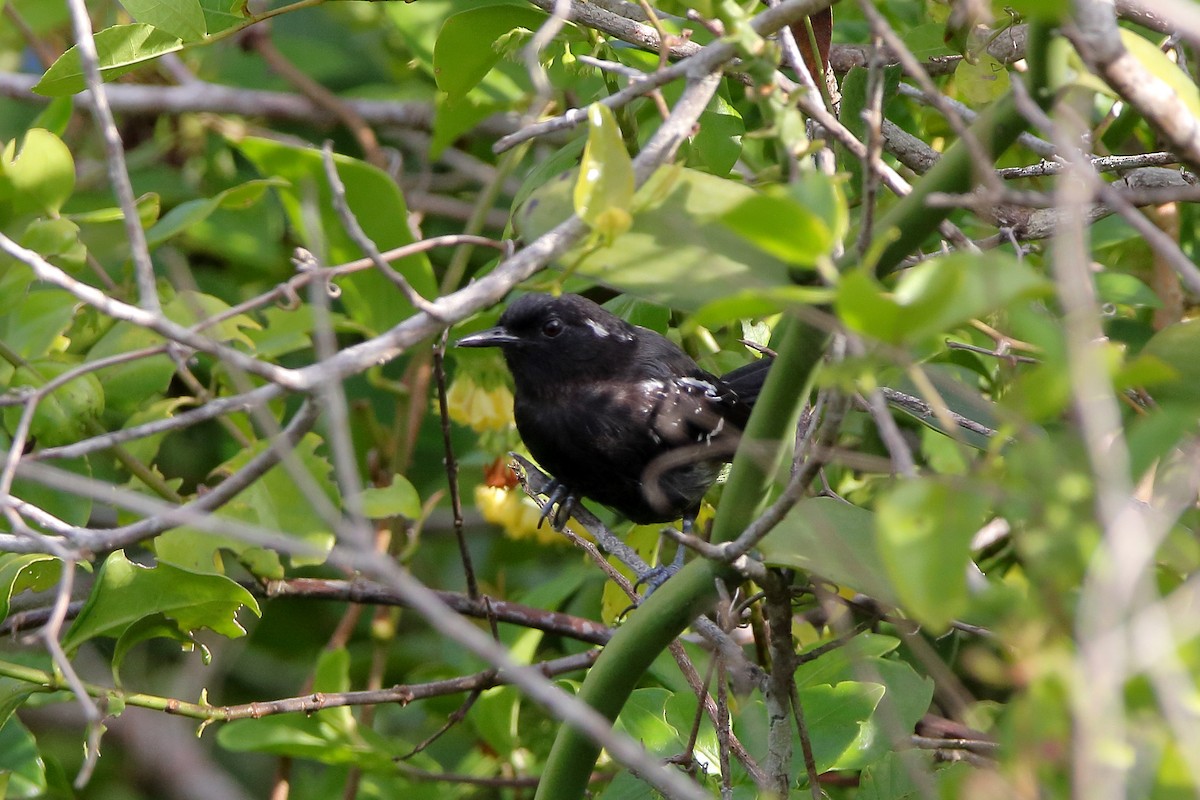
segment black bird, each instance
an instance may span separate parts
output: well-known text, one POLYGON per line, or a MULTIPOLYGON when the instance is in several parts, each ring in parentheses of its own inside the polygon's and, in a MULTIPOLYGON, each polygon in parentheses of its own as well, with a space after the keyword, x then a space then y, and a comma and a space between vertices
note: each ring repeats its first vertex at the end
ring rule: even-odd
POLYGON ((514 301, 501 316, 498 326, 459 339, 458 347, 500 347, 515 383, 514 413, 518 431, 531 454, 554 478, 546 513, 557 504, 552 523, 561 529, 578 498, 586 497, 610 507, 637 524, 683 520, 690 526, 704 495, 732 455, 769 369, 770 358, 752 362, 720 378, 707 372, 670 340, 648 329, 628 323, 580 295, 527 294, 514 301))

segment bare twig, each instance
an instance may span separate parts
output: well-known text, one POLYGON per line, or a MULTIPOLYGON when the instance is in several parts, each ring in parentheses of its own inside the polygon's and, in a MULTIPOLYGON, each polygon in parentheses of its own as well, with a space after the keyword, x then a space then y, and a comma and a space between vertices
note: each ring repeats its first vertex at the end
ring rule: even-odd
POLYGON ((375 244, 362 228, 347 201, 345 186, 338 174, 331 141, 327 140, 322 149, 322 157, 325 174, 330 186, 333 206, 346 232, 360 249, 364 252, 376 269, 398 287, 413 307, 437 318, 434 306, 417 292, 403 275, 397 271, 385 260, 375 244))
POLYGON ((123 144, 115 123, 100 72, 97 50, 87 9, 84 0, 67 0, 85 82, 92 96, 91 108, 104 141, 109 178, 122 212, 125 231, 134 265, 139 291, 139 304, 147 313, 158 314, 161 310, 154 272, 126 164, 123 144))

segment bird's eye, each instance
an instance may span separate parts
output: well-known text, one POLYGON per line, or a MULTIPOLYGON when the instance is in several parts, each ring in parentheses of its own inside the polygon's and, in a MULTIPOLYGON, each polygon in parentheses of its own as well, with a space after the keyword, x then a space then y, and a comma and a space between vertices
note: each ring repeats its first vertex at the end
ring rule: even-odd
POLYGON ((552 318, 543 324, 542 332, 546 337, 553 338, 558 336, 563 331, 563 323, 558 318, 552 318))

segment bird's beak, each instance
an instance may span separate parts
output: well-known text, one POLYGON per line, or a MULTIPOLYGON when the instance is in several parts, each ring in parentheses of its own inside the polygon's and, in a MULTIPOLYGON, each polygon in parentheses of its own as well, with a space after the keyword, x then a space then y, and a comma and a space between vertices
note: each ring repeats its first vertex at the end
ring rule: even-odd
POLYGON ((456 343, 456 347, 498 347, 519 342, 519 337, 515 336, 502 326, 498 326, 471 334, 460 339, 456 343))

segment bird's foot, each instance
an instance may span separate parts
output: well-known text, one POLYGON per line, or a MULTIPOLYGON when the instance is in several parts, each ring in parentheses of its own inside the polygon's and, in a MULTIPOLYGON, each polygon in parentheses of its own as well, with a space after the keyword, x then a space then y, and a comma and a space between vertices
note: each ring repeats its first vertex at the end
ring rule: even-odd
POLYGON ((512 461, 510 466, 527 493, 534 497, 541 495, 548 499, 542 504, 537 525, 538 529, 548 518, 553 529, 561 532, 578 507, 582 509, 579 496, 559 481, 547 475, 528 459, 516 452, 509 452, 512 461))
POLYGON ((542 523, 548 520, 553 530, 561 532, 569 521, 574 511, 579 499, 569 488, 553 478, 545 488, 544 493, 548 499, 542 508, 537 527, 541 527, 542 523))
POLYGON ((675 555, 671 563, 667 564, 660 564, 650 569, 644 574, 640 576, 634 584, 635 589, 641 586, 646 586, 644 597, 648 597, 672 576, 682 568, 685 556, 685 549, 682 545, 678 545, 675 555))

